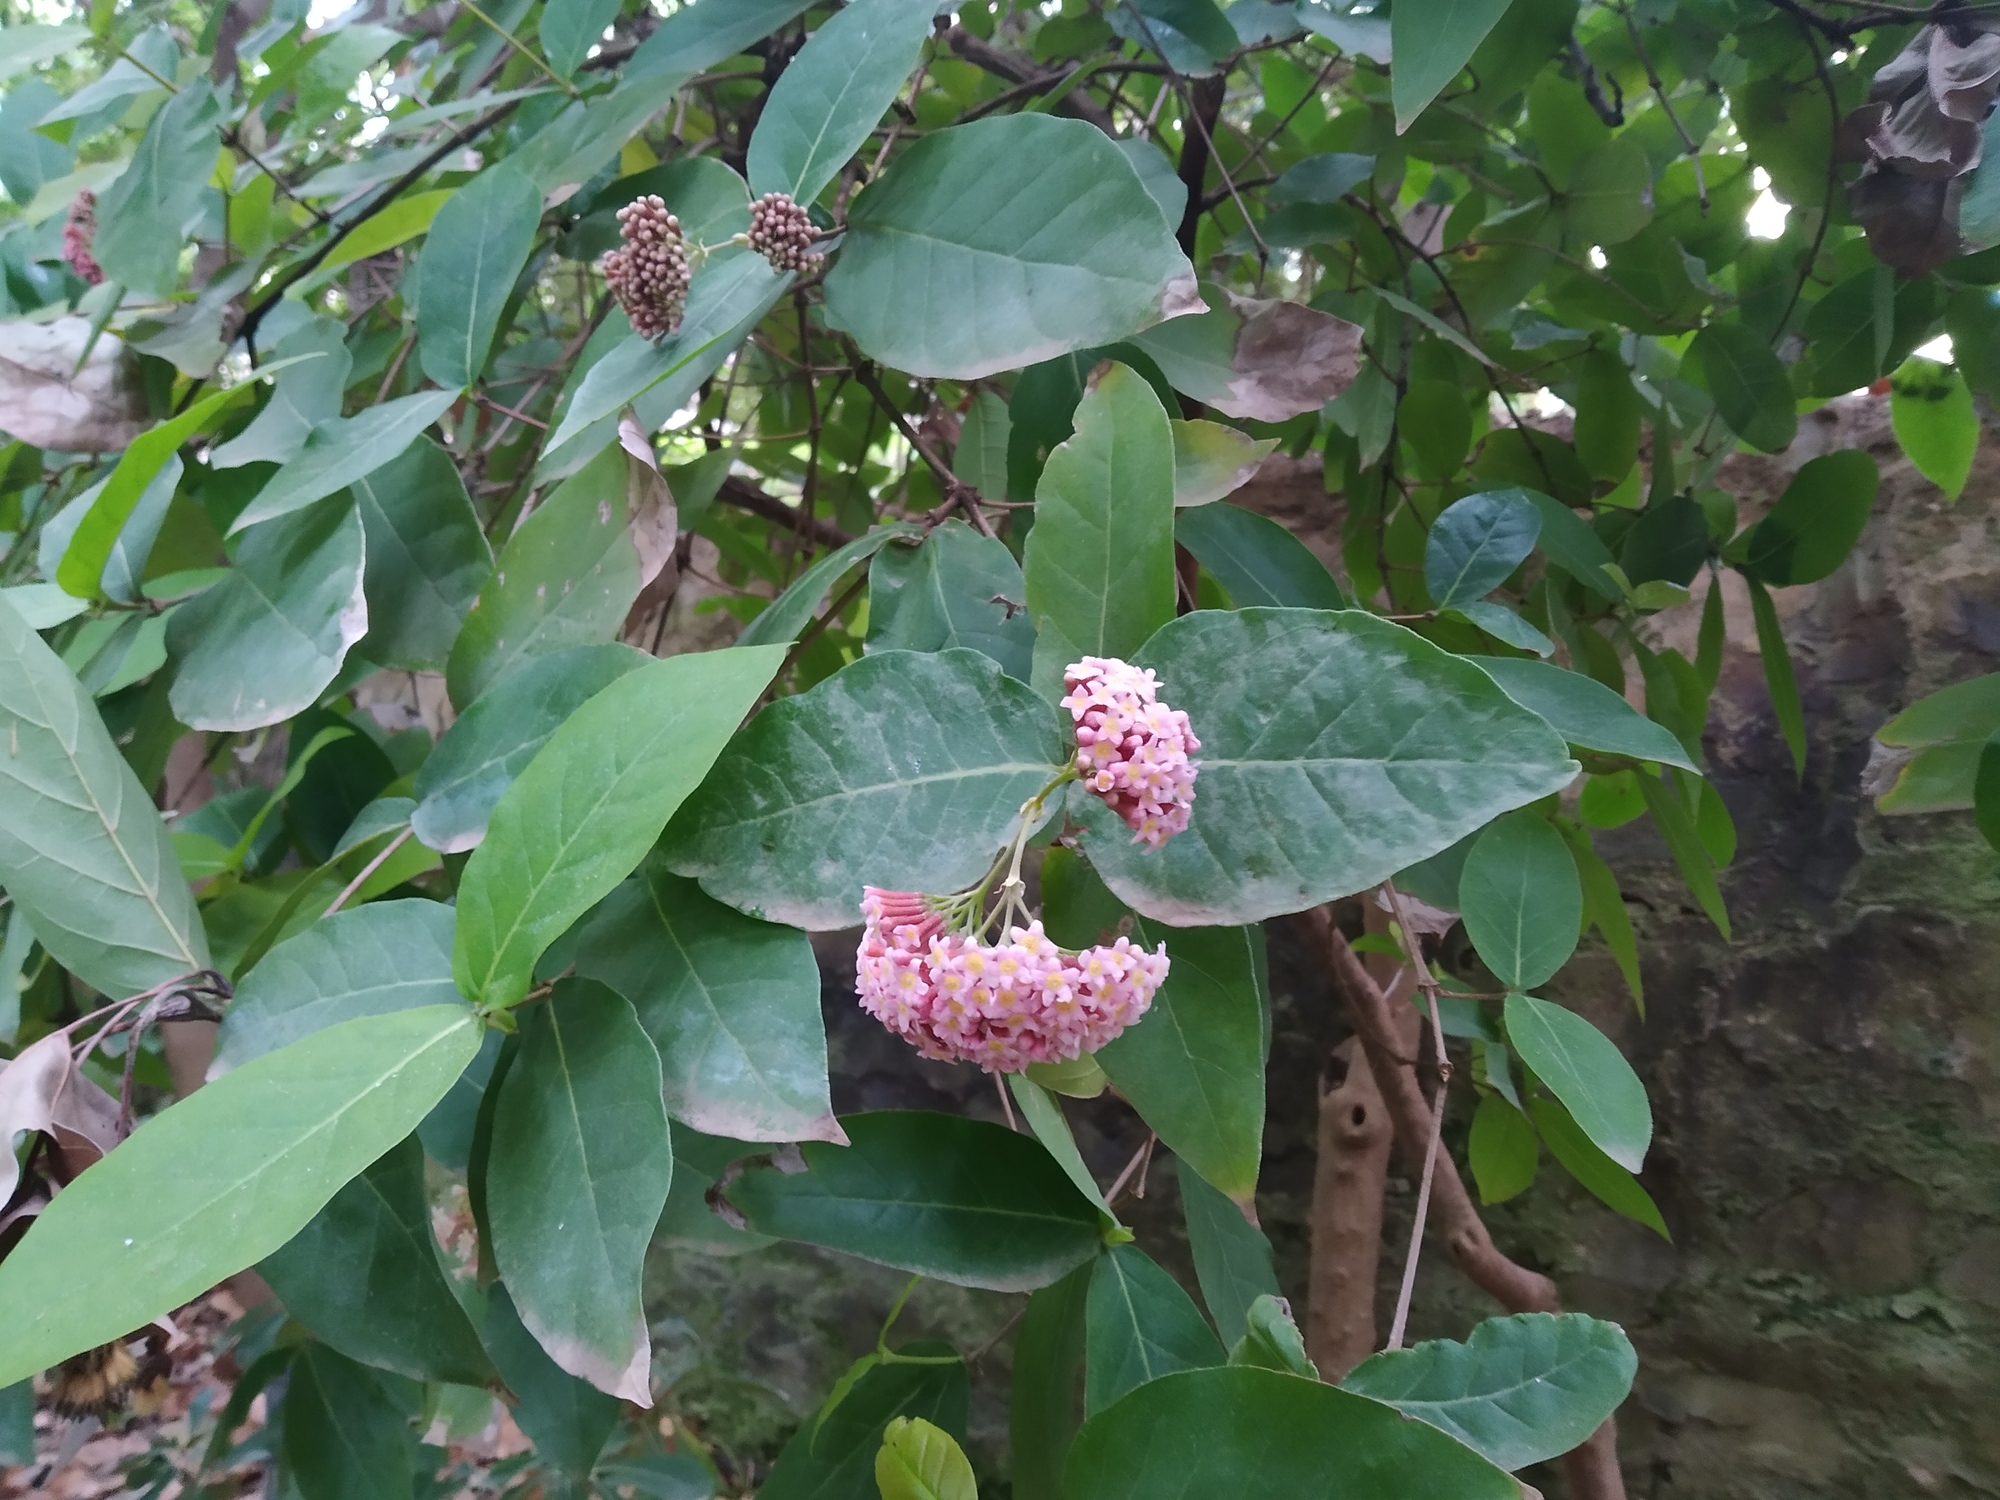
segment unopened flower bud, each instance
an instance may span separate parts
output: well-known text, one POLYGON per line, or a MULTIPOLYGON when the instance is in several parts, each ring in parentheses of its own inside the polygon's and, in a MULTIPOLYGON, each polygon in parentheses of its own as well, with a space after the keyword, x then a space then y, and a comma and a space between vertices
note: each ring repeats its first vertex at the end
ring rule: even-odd
POLYGON ((647 195, 617 211, 623 248, 607 253, 598 264, 636 334, 653 341, 679 330, 692 275, 680 224, 658 195, 647 195))
POLYGON ((807 210, 786 193, 772 192, 764 195, 752 205, 748 244, 766 258, 775 270, 808 273, 817 268, 824 257, 810 253, 810 248, 819 237, 819 232, 812 222, 807 210))

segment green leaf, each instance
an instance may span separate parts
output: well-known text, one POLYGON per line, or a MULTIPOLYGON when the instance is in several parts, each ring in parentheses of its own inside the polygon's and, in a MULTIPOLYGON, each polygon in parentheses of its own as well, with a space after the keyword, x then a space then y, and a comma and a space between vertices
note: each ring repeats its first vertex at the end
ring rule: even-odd
POLYGON ((1986 740, 2000 727, 2000 673, 1972 678, 1920 699, 1876 732, 1875 738, 1884 746, 1915 751, 1888 791, 1879 796, 1878 805, 1883 812, 1899 813, 1974 809, 1976 772, 1986 740))
POLYGON ((1776 719, 1791 756, 1796 776, 1802 778, 1806 760, 1807 742, 1803 711, 1794 669, 1775 606, 1768 592, 1758 580, 1750 577, 1747 582, 1761 659, 1776 719))
POLYGON ((1506 986, 1517 989, 1539 985, 1555 973, 1574 951, 1580 930, 1582 897, 1575 866, 1560 833, 1536 812, 1520 811, 1496 820, 1475 842, 1460 877, 1459 905, 1468 933, 1481 959, 1506 986))
POLYGON ((615 1495, 627 1490, 635 1496, 647 1496, 654 1500, 711 1500, 716 1493, 716 1477, 710 1466, 689 1449, 671 1453, 643 1453, 635 1457, 601 1464, 593 1473, 602 1494, 607 1489, 615 1495))
POLYGON ((1956 500, 1963 490, 1978 449, 1981 428, 1969 388, 1958 369, 1919 357, 1910 358, 1892 377, 1891 413, 1894 430, 1903 450, 1921 474, 1943 491, 1948 502, 1956 500))
POLYGON ((350 648, 367 633, 369 616, 364 589, 365 530, 355 504, 343 496, 260 527, 245 537, 228 577, 175 611, 168 623, 167 646, 178 665, 169 696, 175 718, 192 729, 248 731, 281 722, 312 706, 340 671, 350 648))
POLYGON ((560 980, 546 1003, 527 1009, 521 1024, 519 1053, 500 1086, 485 1182, 494 1256, 522 1321, 558 1365, 611 1395, 650 1406, 650 1347, 641 1299, 644 1254, 668 1197, 673 1159, 658 1055, 626 999, 592 979, 560 980))
POLYGON ((1419 378, 1411 381, 1397 409, 1397 426, 1409 457, 1409 471, 1417 478, 1433 481, 1444 480, 1456 473, 1464 461, 1472 441, 1472 416, 1465 397, 1455 382, 1433 378, 1419 378))
POLYGON ((779 665, 782 648, 757 646, 666 658, 617 679, 569 717, 498 801, 485 838, 467 864, 459 882, 454 970, 461 993, 487 1005, 511 1005, 528 992, 535 963, 549 944, 634 870, 669 819, 704 777, 779 665))
POLYGON ((1099 1213, 1037 1142, 997 1124, 931 1113, 890 1111, 846 1116, 842 1121, 852 1143, 845 1148, 809 1141, 802 1148, 807 1171, 789 1174, 764 1165, 746 1172, 723 1194, 755 1231, 837 1250, 953 1284, 1021 1292, 1048 1284, 1097 1253, 1100 1246, 1099 1213))
POLYGON ((66 591, 80 598, 100 597, 104 574, 134 513, 157 477, 173 463, 180 445, 212 426, 230 406, 255 387, 249 382, 207 397, 178 416, 135 437, 85 513, 78 520, 55 576, 66 591))
POLYGON ((651 118, 666 108, 686 76, 639 79, 630 68, 611 91, 587 100, 577 99, 507 158, 507 165, 528 178, 539 192, 561 202, 619 156, 623 145, 637 135, 651 118))
POLYGON ((947 1432, 920 1418, 895 1417, 888 1425, 875 1462, 875 1477, 883 1500, 977 1500, 978 1488, 971 1465, 956 1441, 947 1432))
POLYGON ((465 707, 526 659, 574 646, 601 643, 615 636, 641 590, 656 577, 671 555, 676 535, 675 511, 664 484, 650 464, 614 442, 555 490, 510 537, 451 651, 446 677, 453 702, 465 707))
POLYGON ((353 362, 345 343, 345 325, 335 318, 316 315, 271 345, 268 360, 302 360, 277 372, 269 399, 248 426, 234 438, 215 447, 208 459, 211 469, 227 469, 259 462, 285 463, 296 457, 316 425, 340 416, 343 393, 353 362))
POLYGON ((1257 1297, 1248 1310, 1244 1335, 1232 1346, 1228 1363, 1278 1371, 1317 1381, 1320 1375, 1307 1355, 1302 1334, 1290 1315, 1288 1305, 1277 1294, 1267 1293, 1257 1297))
POLYGON ((1091 1277, 1086 1314, 1085 1409, 1092 1417, 1141 1385, 1177 1371, 1223 1365, 1225 1352, 1187 1292, 1134 1244, 1112 1246, 1097 1259, 1091 1277))
POLYGON ((1548 561, 1568 574, 1601 599, 1609 601, 1619 598, 1621 593, 1603 569, 1616 560, 1591 526, 1566 504, 1535 490, 1517 489, 1512 492, 1526 497, 1540 512, 1542 519, 1538 544, 1548 561))
POLYGON ((257 1267, 295 1319, 349 1358, 416 1379, 483 1385, 497 1376, 440 1263, 424 1183, 424 1150, 412 1134, 347 1183, 299 1234, 257 1267))
POLYGON ((874 1357, 850 1387, 834 1391, 839 1401, 799 1426, 758 1491, 758 1500, 875 1500, 875 1464, 890 1421, 898 1417, 919 1418, 951 1434, 964 1434, 969 1398, 967 1370, 948 1344, 920 1340, 895 1351, 909 1362, 881 1362, 874 1357))
POLYGON ((1537 1170, 1537 1138, 1533 1126, 1519 1110, 1497 1093, 1488 1093, 1481 1097, 1471 1125, 1468 1142, 1468 1159, 1483 1205, 1507 1201, 1532 1186, 1537 1170))
POLYGON ((853 926, 864 886, 947 892, 976 880, 1013 829, 1023 804, 1049 782, 1068 757, 1050 705, 980 652, 959 649, 934 653, 884 652, 853 663, 807 692, 764 709, 732 742, 709 779, 673 822, 665 843, 667 863, 678 873, 698 878, 709 894, 751 915, 815 931, 853 926))
POLYGON ((1638 713, 1622 696, 1580 672, 1564 670, 1548 663, 1517 658, 1482 657, 1474 659, 1514 701, 1540 715, 1571 745, 1608 754, 1628 756, 1698 770, 1671 731, 1638 713))
POLYGON ((1515 704, 1482 670, 1399 627, 1358 611, 1253 610, 1193 612, 1166 625, 1134 659, 1159 673, 1164 701, 1187 708, 1202 746, 1191 827, 1154 853, 1133 844, 1128 830, 1096 798, 1078 797, 1071 808, 1085 827, 1090 860, 1121 899, 1145 915, 1182 926, 1257 921, 1360 890, 1447 847, 1503 812, 1564 788, 1577 770, 1544 720, 1515 704))
POLYGON ((371 903, 327 916, 273 948, 243 981, 226 1012, 207 1074, 210 1080, 322 1030, 354 1019, 459 1003, 451 975, 453 909, 436 902, 412 899, 371 903))
POLYGON ((1671 1237, 1652 1199, 1632 1174, 1606 1156, 1582 1131, 1561 1104, 1552 1099, 1536 1098, 1528 1100, 1528 1109, 1543 1139, 1560 1164, 1584 1187, 1613 1210, 1644 1225, 1671 1241, 1671 1237))
POLYGON ((229 527, 230 534, 304 508, 351 485, 399 456, 458 399, 457 391, 426 391, 366 408, 351 418, 333 418, 316 426, 297 455, 277 471, 229 527))
POLYGON ((1375 1354, 1342 1380, 1342 1388, 1379 1400, 1454 1437, 1501 1468, 1515 1470, 1560 1456, 1582 1443, 1617 1409, 1630 1389, 1638 1358, 1619 1325, 1579 1314, 1528 1313, 1479 1322, 1465 1343, 1442 1339, 1375 1354))
POLYGON ((1532 652, 1544 658, 1554 655, 1554 643, 1521 615, 1503 605, 1488 601, 1470 600, 1443 613, 1446 619, 1464 620, 1505 645, 1532 652))
POLYGON ((2000 849, 2000 733, 1988 739, 1980 751, 1974 783, 1974 805, 1975 821, 1983 837, 1996 849, 2000 849))
POLYGON ((745 166, 753 195, 781 192, 801 203, 811 203, 869 138, 915 68, 935 10, 934 0, 856 0, 816 29, 770 89, 749 144, 745 166))
POLYGON ((832 585, 852 567, 875 556, 891 541, 921 538, 923 529, 910 522, 874 528, 818 559, 802 573, 738 635, 738 645, 790 644, 810 623, 832 585))
POLYGON ((1015 1343, 1009 1413, 1009 1435, 1015 1500, 1061 1500, 1063 1463, 1081 1419, 1079 1389, 1085 1355, 1087 1297, 1095 1266, 1087 1262, 1030 1296, 1015 1343))
POLYGON ((417 353, 423 372, 445 390, 456 391, 472 385, 484 370, 503 308, 527 260, 542 212, 542 195, 533 182, 505 161, 480 172, 441 207, 431 224, 417 268, 417 353))
POLYGON ((1069 1453, 1065 1494, 1095 1500, 1156 1500, 1165 1495, 1225 1494, 1253 1475, 1259 1491, 1291 1500, 1404 1500, 1415 1494, 1450 1496, 1455 1500, 1517 1500, 1519 1489, 1511 1477, 1455 1440, 1374 1400, 1296 1376, 1243 1365, 1178 1373, 1150 1382, 1086 1424, 1069 1453))
POLYGON ((352 484, 365 534, 364 592, 369 612, 369 631, 362 644, 363 654, 382 665, 409 670, 442 670, 465 619, 493 568, 493 557, 476 512, 450 457, 433 442, 421 437, 401 455, 352 484))
POLYGON ((1634 1173, 1641 1169, 1652 1135, 1652 1118, 1644 1087, 1615 1045, 1586 1020, 1563 1007, 1518 993, 1508 994, 1505 1015, 1509 1043, 1522 1060, 1565 1105, 1576 1124, 1610 1159, 1634 1173))
POLYGON ((23 1380, 0 1391, 0 1459, 11 1465, 28 1465, 34 1462, 36 1455, 34 1427, 35 1393, 32 1381, 23 1380))
POLYGON ((1569 231, 1582 245, 1609 246, 1629 240, 1650 222, 1652 215, 1652 170, 1645 148, 1635 133, 1626 132, 1584 154, 1572 170, 1563 198, 1569 231))
POLYGON ((100 195, 97 207, 98 227, 91 249, 108 279, 131 292, 164 296, 175 291, 186 231, 215 172, 218 146, 217 128, 224 111, 220 100, 206 79, 198 77, 173 94, 152 118, 128 167, 100 195))
POLYGON ((906 150, 851 204, 846 239, 825 284, 827 322, 852 336, 871 357, 909 374, 969 379, 1047 360, 1067 351, 1115 342, 1185 307, 1193 290, 1191 268, 1132 163, 1106 135, 1082 121, 1037 114, 1002 115, 929 133, 906 150), (912 307, 951 307, 950 317, 908 317, 912 307))
MULTIPOLYGON (((1593 849, 1588 831, 1578 826, 1564 829, 1583 890, 1585 920, 1599 929, 1643 1017, 1644 995, 1636 939, 1617 877, 1593 849)), ((1630 785, 1631 798, 1625 822, 1637 817, 1645 806, 1635 782, 1630 785)), ((1590 786, 1604 785, 1602 778, 1594 778, 1586 787, 1586 799, 1590 786)), ((1636 773, 1621 773, 1631 778, 1636 773)))
POLYGON ((592 1470, 625 1411, 624 1404, 558 1367, 524 1325, 504 1284, 495 1284, 490 1292, 484 1331, 486 1346, 509 1391, 520 1398, 510 1413, 534 1446, 537 1463, 569 1478, 578 1492, 582 1478, 592 1470))
POLYGON ((1442 610, 1480 599, 1500 585, 1533 550, 1541 528, 1541 514, 1521 490, 1509 489, 1471 495, 1448 506, 1431 527, 1425 547, 1424 568, 1426 586, 1436 607, 1442 610))
POLYGON ((1202 506, 1223 498, 1251 480, 1267 456, 1277 448, 1277 438, 1254 439, 1236 428, 1210 421, 1170 418, 1175 454, 1175 506, 1182 507, 1202 506))
POLYGON ((1083 1161, 1058 1098, 1024 1072, 1005 1076, 1005 1083, 1031 1132, 1057 1162, 1081 1193, 1098 1206, 1109 1222, 1114 1225, 1118 1223, 1100 1187, 1083 1161))
POLYGON ((1007 493, 1007 455, 1011 431, 1011 414, 1006 401, 993 391, 981 390, 976 393, 962 421, 959 440, 953 455, 953 473, 984 496, 997 498, 1007 493))
POLYGON ((1322 153, 1306 157, 1287 168, 1268 191, 1274 201, 1290 203, 1332 204, 1372 178, 1376 164, 1375 156, 1349 153, 1322 153))
POLYGON ((1763 335, 1739 323, 1712 322, 1703 327, 1689 347, 1686 360, 1708 390, 1721 417, 1746 444, 1767 454, 1781 451, 1789 445, 1797 429, 1794 397, 1788 375, 1763 335))
POLYGON ((1239 607, 1271 606, 1322 609, 1343 609, 1347 603, 1327 568, 1287 527, 1254 512, 1218 502, 1185 511, 1176 518, 1175 537, 1216 579, 1239 607))
POLYGON ((342 1185, 415 1127, 479 1049, 479 1024, 463 1007, 450 1005, 347 1021, 238 1069, 153 1117, 58 1195, 0 1266, 0 1387, 149 1323, 281 1247, 309 1222, 342 1185), (88 1299, 73 1295, 79 1285, 94 1289, 88 1299))
POLYGON ((86 26, 37 23, 16 23, 8 26, 0 40, 0 79, 10 78, 41 63, 74 51, 91 40, 92 31, 86 26))
POLYGON ((1024 605, 1025 587, 1021 568, 1002 541, 976 534, 962 522, 954 520, 936 528, 916 546, 891 546, 877 555, 870 569, 867 650, 940 651, 962 646, 993 657, 1009 675, 1025 682, 1030 676, 1035 631, 1024 605))
POLYGON ((710 69, 785 26, 808 8, 811 0, 735 0, 732 4, 716 7, 713 15, 691 5, 664 18, 626 65, 627 77, 638 78, 670 70, 684 78, 710 69))
POLYGON ((1213 0, 1129 0, 1131 7, 1154 22, 1163 23, 1210 59, 1211 63, 1219 62, 1235 53, 1240 45, 1236 28, 1213 0))
POLYGON ((1668 846, 1692 894, 1726 940, 1730 934, 1730 924, 1711 861, 1696 830, 1694 819, 1684 800, 1668 779, 1641 775, 1637 782, 1661 835, 1668 846))
POLYGON ((1250 1307, 1262 1296, 1278 1294, 1272 1248, 1262 1231, 1248 1220, 1238 1206, 1185 1164, 1177 1164, 1176 1170, 1188 1239, 1202 1296, 1223 1343, 1232 1347, 1244 1334, 1250 1307))
POLYGON ((1846 558, 1867 523, 1877 494, 1878 476, 1874 460, 1863 450, 1844 450, 1808 460, 1793 477, 1775 506, 1728 549, 1746 576, 1771 587, 1814 583, 1828 576, 1846 558))
POLYGON ((498 800, 566 719, 600 690, 651 660, 646 654, 619 642, 573 647, 526 660, 492 686, 458 717, 417 772, 413 788, 418 801, 410 821, 418 840, 441 853, 463 853, 479 845, 498 800))
POLYGON ((1397 133, 1401 135, 1458 74, 1484 39, 1507 12, 1512 0, 1418 0, 1390 13, 1391 91, 1397 133))
POLYGON ((830 1106, 820 975, 808 938, 795 929, 759 922, 713 900, 695 883, 651 865, 606 898, 577 940, 577 973, 609 985, 629 1000, 661 1057, 667 1112, 698 1130, 743 1141, 845 1140, 830 1106))
POLYGON ((78 979, 109 996, 129 995, 210 965, 207 940, 163 822, 76 678, 9 604, 0 600, 0 743, 8 752, 0 758, 0 882, 51 956, 78 979))
MULTIPOLYGON (((1169 419, 1148 382, 1128 366, 1113 363, 1092 383, 1075 412, 1075 433, 1050 454, 1036 489, 1035 524, 1025 545, 1026 601, 1037 632, 1053 629, 1076 653, 1128 659, 1174 612, 1174 467, 1169 419)), ((1053 662, 1057 679, 1067 662, 1053 662)))
MULTIPOLYGON (((1593 478, 1614 483, 1625 478, 1637 461, 1643 405, 1623 359, 1611 349, 1592 349, 1581 362, 1577 393, 1574 439, 1578 457, 1593 478)), ((1580 91, 1567 90, 1580 98, 1580 91)))
POLYGON ((1137 935, 1149 949, 1165 940, 1171 962, 1170 972, 1143 1019, 1095 1054, 1099 1064, 1146 1122, 1184 1162, 1246 1210, 1252 1206, 1261 1154, 1264 1117, 1264 961, 1261 930, 1255 927, 1168 929, 1144 922, 1137 935))
POLYGON ((620 0, 546 0, 540 22, 539 35, 543 57, 554 71, 564 78, 572 77, 585 59, 591 47, 598 44, 604 33, 616 18, 621 7, 620 0))
POLYGON ((326 1346, 308 1344, 292 1359, 278 1425, 285 1467, 304 1500, 351 1500, 360 1496, 405 1500, 413 1494, 418 1448, 407 1412, 368 1369, 326 1346))

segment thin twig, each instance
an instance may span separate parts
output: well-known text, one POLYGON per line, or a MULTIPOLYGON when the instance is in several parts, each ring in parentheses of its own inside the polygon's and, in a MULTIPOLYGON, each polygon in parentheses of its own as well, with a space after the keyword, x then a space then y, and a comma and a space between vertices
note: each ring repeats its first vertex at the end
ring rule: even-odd
POLYGON ((331 915, 339 911, 342 907, 365 883, 413 834, 413 828, 406 826, 381 852, 368 862, 352 881, 339 893, 322 915, 331 915))
POLYGON ((509 29, 487 14, 472 0, 462 0, 465 8, 478 19, 500 35, 514 51, 534 65, 573 99, 580 97, 580 92, 573 83, 559 74, 534 50, 516 38, 509 29))
POLYGON ((976 489, 958 477, 930 443, 912 426, 881 385, 874 368, 857 350, 855 376, 880 408, 886 413, 913 450, 931 471, 945 494, 945 504, 925 518, 928 524, 934 524, 953 507, 961 510, 977 532, 989 537, 995 534, 981 511, 981 497, 976 489))
MULTIPOLYGON (((1117 1177, 1105 1196, 1107 1203, 1115 1202, 1135 1172, 1140 1172, 1149 1165, 1151 1153, 1158 1138, 1156 1134, 1149 1131, 1147 1139, 1135 1153, 1117 1177)), ((1134 1196, 1143 1197, 1143 1175, 1140 1189, 1134 1196)))
POLYGON ((1001 1073, 995 1073, 993 1077, 997 1087, 1007 1128, 1011 1131, 1018 1132, 1019 1128, 1013 1108, 1006 1079, 1001 1073))
POLYGON ((1401 1349, 1418 1267, 1431 1194, 1452 1067, 1445 1050, 1438 1005, 1439 985, 1421 952, 1421 940, 1411 922, 1402 897, 1391 880, 1382 883, 1400 930, 1401 938, 1416 976, 1415 981, 1426 997, 1440 1080, 1431 1109, 1430 1130, 1411 1236, 1395 1312, 1386 1347, 1391 1350, 1401 1349))
POLYGON ((1692 163, 1697 187, 1699 214, 1705 217, 1710 205, 1698 144, 1674 110, 1669 100, 1662 80, 1643 42, 1636 20, 1629 9, 1620 9, 1630 38, 1660 106, 1679 136, 1692 163))

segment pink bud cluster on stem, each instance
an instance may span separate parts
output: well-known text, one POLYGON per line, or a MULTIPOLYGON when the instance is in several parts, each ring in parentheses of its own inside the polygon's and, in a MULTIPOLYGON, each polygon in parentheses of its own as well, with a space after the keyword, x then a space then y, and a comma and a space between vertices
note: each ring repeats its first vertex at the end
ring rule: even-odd
POLYGON ((1039 920, 1008 928, 1003 942, 988 944, 974 934, 947 932, 945 915, 924 895, 867 887, 862 908, 867 923, 857 958, 857 992, 865 1010, 932 1060, 975 1063, 987 1072, 1014 1073, 1033 1063, 1064 1061, 1099 1049, 1144 1015, 1170 967, 1164 944, 1150 953, 1125 937, 1072 954, 1048 939, 1039 920))
POLYGON ((78 194, 69 207, 63 231, 63 259, 78 278, 93 286, 101 284, 105 280, 104 272, 92 253, 96 229, 95 194, 86 189, 78 194))
POLYGON ((684 311, 692 274, 679 220, 668 211, 659 195, 646 195, 620 209, 617 215, 623 247, 603 255, 598 266, 636 333, 650 341, 678 331, 684 311))
POLYGON ((1069 692, 1060 702, 1072 714, 1077 751, 1074 764, 1084 787, 1101 799, 1134 831, 1135 840, 1157 850, 1168 838, 1188 828, 1198 765, 1189 756, 1200 748, 1186 713, 1158 701, 1156 674, 1114 658, 1087 656, 1065 670, 1064 682, 1069 692))
POLYGON ((817 269, 824 257, 811 253, 811 247, 820 236, 806 209, 787 194, 771 191, 752 204, 747 240, 751 248, 766 258, 775 270, 808 273, 817 269))

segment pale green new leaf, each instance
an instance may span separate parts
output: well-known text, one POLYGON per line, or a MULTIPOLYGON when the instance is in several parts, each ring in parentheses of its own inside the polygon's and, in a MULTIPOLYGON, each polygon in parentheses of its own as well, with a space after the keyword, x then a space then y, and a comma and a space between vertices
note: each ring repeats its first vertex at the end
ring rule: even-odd
POLYGON ((875 1462, 875 1478, 883 1500, 977 1500, 978 1488, 970 1461, 950 1434, 922 1418, 896 1417, 889 1424, 875 1462))
POLYGON ((10 605, 0 600, 0 761, 0 882, 50 954, 80 980, 105 994, 122 997, 209 965, 207 941, 164 825, 79 682, 10 605))
POLYGON ((446 1091, 478 1050, 480 1025, 464 1007, 453 1004, 348 1021, 239 1068, 151 1119, 58 1195, 0 1267, 0 1387, 138 1328, 192 1299, 288 1242, 348 1181, 410 1132, 446 1091))
POLYGON ((781 647, 754 647, 666 658, 617 679, 568 718, 499 801, 482 842, 462 873, 453 970, 462 994, 482 1004, 511 1005, 528 992, 535 963, 549 944, 634 870, 673 813, 694 790, 772 677, 784 654, 781 647))

